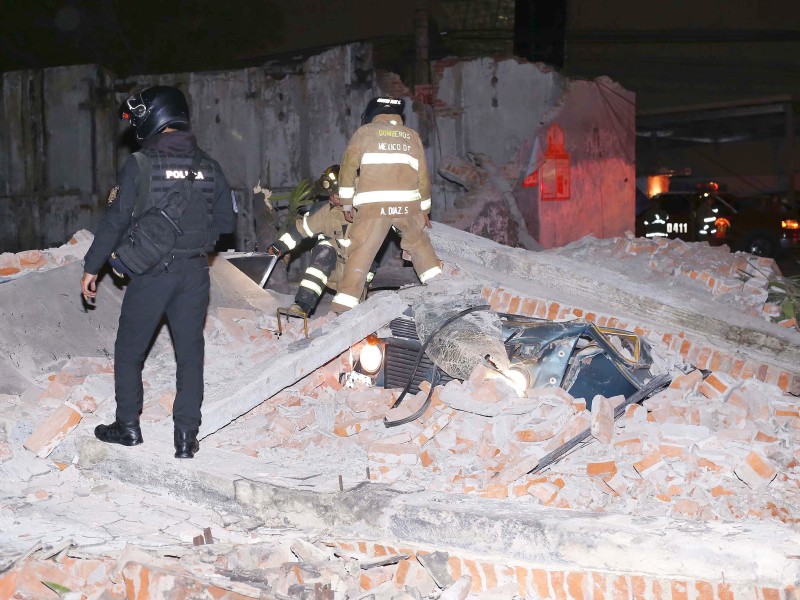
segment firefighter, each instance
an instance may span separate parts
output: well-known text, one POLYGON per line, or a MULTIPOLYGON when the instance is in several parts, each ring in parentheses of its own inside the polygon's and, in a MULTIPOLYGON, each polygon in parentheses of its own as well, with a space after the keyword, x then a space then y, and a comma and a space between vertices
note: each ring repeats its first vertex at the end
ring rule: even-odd
POLYGON ((311 259, 289 312, 296 316, 307 316, 316 306, 326 286, 335 290, 342 274, 350 245, 349 230, 353 221, 353 213, 351 207, 346 210, 342 207, 339 194, 339 165, 332 165, 325 170, 315 184, 315 191, 318 196, 327 197, 328 201, 316 203, 307 214, 298 218, 280 238, 267 249, 268 253, 280 256, 294 249, 305 239, 316 237, 317 241, 311 252, 311 259))
POLYGON ((424 284, 442 272, 442 265, 433 248, 424 227, 430 226, 429 215, 431 207, 430 184, 423 146, 417 132, 403 125, 404 100, 383 96, 369 101, 362 115, 362 126, 355 132, 346 149, 341 166, 339 182, 339 193, 345 209, 352 205, 355 214, 350 233, 351 246, 337 293, 330 308, 336 312, 342 312, 357 306, 372 263, 392 226, 401 234, 401 248, 410 259, 420 280, 424 284))
POLYGON ((697 241, 707 240, 709 236, 713 236, 717 231, 715 223, 718 217, 719 210, 714 205, 709 193, 704 193, 701 197, 697 208, 695 212, 695 223, 697 234, 697 241))
POLYGON ((133 446, 143 443, 140 421, 143 399, 142 369, 154 333, 165 314, 168 321, 177 363, 177 392, 173 408, 175 458, 193 458, 199 447, 197 437, 200 424, 204 385, 203 379, 204 343, 203 329, 208 307, 210 287, 208 253, 212 251, 220 234, 234 232, 236 221, 234 199, 225 176, 218 162, 197 148, 197 141, 190 129, 189 108, 183 93, 172 86, 154 86, 131 96, 122 108, 120 117, 131 123, 142 146, 141 156, 130 155, 123 165, 92 244, 85 257, 81 288, 86 301, 95 298, 98 273, 107 261, 114 262, 113 252, 129 227, 134 213, 140 214, 160 200, 175 178, 184 178, 199 154, 200 159, 193 185, 205 202, 190 204, 180 217, 181 235, 173 248, 170 261, 140 275, 132 274, 123 299, 114 349, 116 420, 96 427, 95 434, 102 442, 133 446))

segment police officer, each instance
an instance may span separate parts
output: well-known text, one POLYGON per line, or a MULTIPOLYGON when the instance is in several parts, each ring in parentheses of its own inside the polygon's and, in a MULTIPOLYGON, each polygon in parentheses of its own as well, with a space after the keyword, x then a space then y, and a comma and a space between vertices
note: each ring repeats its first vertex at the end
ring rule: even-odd
POLYGON ((316 203, 307 214, 298 218, 279 239, 267 249, 270 254, 282 255, 294 249, 305 239, 316 237, 317 241, 311 252, 311 261, 305 272, 289 314, 299 316, 307 315, 314 309, 325 287, 336 289, 344 269, 350 244, 349 229, 353 219, 352 208, 343 209, 339 194, 339 165, 331 165, 322 174, 315 184, 315 190, 318 196, 327 197, 328 201, 316 203))
POLYGON ((85 257, 81 287, 85 300, 96 298, 97 275, 125 234, 132 218, 158 203, 177 178, 185 178, 198 152, 200 160, 193 185, 205 202, 190 202, 180 218, 182 231, 168 260, 145 274, 131 276, 122 305, 114 352, 116 419, 112 424, 96 426, 95 436, 104 442, 133 446, 144 442, 139 422, 143 401, 142 369, 150 342, 163 316, 167 316, 176 356, 176 396, 173 407, 175 458, 192 458, 199 448, 197 437, 201 419, 204 349, 203 328, 208 306, 210 285, 207 253, 213 250, 219 235, 235 230, 235 206, 229 185, 219 164, 199 149, 190 128, 189 108, 183 93, 174 87, 156 85, 128 98, 119 115, 130 122, 142 147, 138 157, 131 154, 123 165, 92 244, 85 257))
POLYGON ((357 306, 371 265, 391 227, 395 227, 402 237, 400 246, 409 257, 421 282, 425 283, 442 272, 441 264, 424 229, 429 223, 428 217, 431 207, 430 184, 423 146, 416 131, 404 126, 402 117, 405 103, 402 99, 383 96, 371 99, 362 115, 362 125, 351 138, 341 164, 339 184, 339 192, 343 206, 352 205, 355 215, 350 232, 351 246, 337 293, 330 308, 337 313, 357 306))

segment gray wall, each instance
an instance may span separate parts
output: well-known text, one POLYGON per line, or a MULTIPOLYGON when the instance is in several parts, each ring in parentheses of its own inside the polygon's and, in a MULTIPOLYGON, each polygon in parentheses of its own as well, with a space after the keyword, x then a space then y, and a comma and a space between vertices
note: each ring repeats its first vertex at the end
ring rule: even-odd
MULTIPOLYGON (((176 85, 186 92, 200 146, 220 161, 241 205, 236 245, 237 250, 253 249, 258 232, 270 231, 264 223, 262 206, 252 206, 252 188, 258 181, 278 193, 293 188, 302 178, 315 179, 328 165, 339 162, 348 140, 360 123, 360 115, 367 100, 378 92, 409 96, 410 92, 397 77, 376 73, 369 44, 353 44, 334 48, 304 61, 230 71, 152 75, 120 79, 94 65, 3 74, 0 134, 0 252, 63 244, 77 228, 93 229, 119 166, 131 150, 132 137, 115 117, 120 103, 133 89, 158 84, 176 85)), ((563 107, 575 104, 597 116, 606 114, 599 102, 582 102, 568 79, 545 67, 513 59, 482 59, 463 61, 449 59, 436 63, 434 105, 415 104, 416 113, 407 110, 407 124, 421 132, 433 181, 433 219, 451 211, 458 190, 438 176, 437 168, 442 158, 465 155, 467 151, 487 154, 513 184, 526 175, 531 147, 557 115, 564 119, 563 107)), ((629 157, 611 172, 603 168, 586 170, 586 185, 573 181, 574 188, 587 190, 570 202, 570 212, 578 216, 587 205, 593 185, 615 190, 608 202, 623 207, 633 204, 633 190, 597 180, 624 178, 631 166, 629 157)), ((597 118, 575 119, 569 139, 583 145, 598 128, 597 118)), ((577 234, 613 235, 607 230, 572 230, 565 236, 554 235, 553 243, 568 243, 577 234)), ((608 143, 605 159, 623 158, 624 149, 608 143)), ((621 134, 624 147, 634 134, 632 120, 621 134)))
POLYGON ((63 243, 77 230, 91 226, 93 218, 113 182, 114 163, 108 146, 115 132, 113 101, 111 97, 112 76, 99 67, 91 65, 3 73, 0 95, 0 251, 50 246, 63 243))

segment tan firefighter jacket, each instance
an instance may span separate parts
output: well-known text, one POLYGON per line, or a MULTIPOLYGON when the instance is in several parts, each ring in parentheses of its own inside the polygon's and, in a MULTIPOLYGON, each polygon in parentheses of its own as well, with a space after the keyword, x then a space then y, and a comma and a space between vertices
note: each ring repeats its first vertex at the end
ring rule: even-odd
POLYGON ((350 242, 348 230, 350 224, 346 221, 342 208, 331 205, 327 200, 314 205, 308 213, 297 218, 294 223, 273 245, 283 253, 293 250, 303 239, 317 237, 318 244, 329 245, 335 249, 340 260, 346 259, 350 242))
POLYGON ((428 213, 431 207, 430 183, 423 145, 417 132, 402 125, 402 119, 397 115, 380 114, 375 117, 372 122, 362 126, 353 135, 343 157, 339 174, 339 194, 343 204, 351 203, 357 209, 375 206, 375 214, 394 216, 420 211, 428 213))

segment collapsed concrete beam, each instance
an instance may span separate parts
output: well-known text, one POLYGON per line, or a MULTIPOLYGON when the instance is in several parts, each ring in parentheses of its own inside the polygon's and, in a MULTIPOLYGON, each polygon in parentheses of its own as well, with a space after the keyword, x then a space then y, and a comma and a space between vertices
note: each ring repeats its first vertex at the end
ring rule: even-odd
MULTIPOLYGON (((36 377, 56 370, 73 357, 112 357, 124 289, 110 274, 102 275, 98 285, 97 302, 89 304, 83 304, 79 283, 83 270, 82 264, 75 262, 64 266, 41 272, 34 272, 0 284, 0 321, 4 324, 0 331, 0 393, 22 394, 36 377)), ((277 307, 285 304, 288 298, 261 288, 222 256, 211 259, 210 272, 211 281, 210 310, 220 306, 261 310, 267 314, 274 314, 277 307)), ((158 351, 171 343, 166 328, 162 328, 156 342, 158 351)))
POLYGON ((79 466, 98 475, 127 482, 142 489, 232 511, 233 505, 247 514, 296 526, 323 529, 332 539, 380 539, 458 554, 488 556, 508 564, 531 563, 552 570, 626 573, 661 579, 724 581, 735 584, 782 588, 800 581, 800 563, 793 558, 800 543, 800 532, 780 523, 699 523, 662 517, 641 517, 544 508, 531 503, 513 503, 470 496, 441 495, 429 492, 403 493, 383 485, 364 482, 347 486, 344 491, 321 492, 282 485, 269 479, 260 460, 215 448, 202 448, 198 461, 184 461, 170 458, 170 445, 165 442, 148 443, 135 449, 108 445, 87 436, 79 440, 79 466))
POLYGON ((109 281, 111 277, 105 277, 99 286, 96 305, 83 305, 79 284, 83 269, 80 263, 73 264, 39 273, 32 273, 0 285, 0 348, 0 374, 7 371, 14 376, 14 382, 5 378, 0 382, 0 393, 23 393, 18 389, 21 384, 58 369, 72 357, 82 356, 91 357, 113 355, 114 342, 123 292, 109 281))
POLYGON ((262 288, 243 272, 226 259, 224 255, 218 255, 210 257, 210 308, 219 307, 249 309, 256 309, 273 316, 277 308, 293 301, 293 297, 277 293, 272 290, 262 288))
POLYGON ((713 343, 723 349, 740 348, 761 362, 795 373, 800 365, 800 349, 795 332, 713 301, 707 296, 683 286, 678 294, 669 287, 668 282, 643 284, 612 271, 593 265, 587 265, 550 252, 533 252, 507 247, 442 224, 434 223, 430 236, 437 253, 446 261, 453 262, 488 287, 501 285, 516 291, 595 311, 634 317, 643 325, 649 324, 668 331, 682 331, 713 343))
POLYGON ((199 436, 203 438, 223 427, 240 416, 248 412, 267 399, 336 357, 353 345, 401 314, 407 307, 407 302, 396 294, 382 293, 371 297, 364 303, 338 317, 313 333, 310 338, 296 341, 288 345, 268 364, 255 364, 247 371, 237 375, 234 381, 217 389, 206 397, 203 406, 203 419, 199 436))

